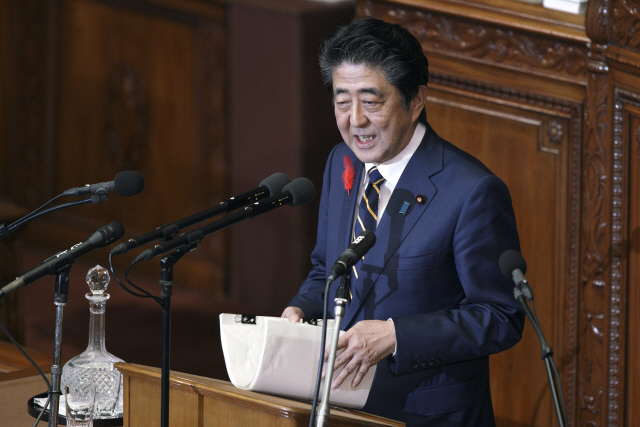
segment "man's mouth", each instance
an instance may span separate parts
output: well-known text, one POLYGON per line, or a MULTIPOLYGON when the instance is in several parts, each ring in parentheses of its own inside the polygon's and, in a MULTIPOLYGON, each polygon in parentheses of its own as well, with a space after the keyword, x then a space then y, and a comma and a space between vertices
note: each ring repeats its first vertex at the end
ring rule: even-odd
POLYGON ((363 144, 366 144, 371 141, 375 138, 375 135, 367 135, 369 136, 361 135, 356 135, 357 140, 363 144))

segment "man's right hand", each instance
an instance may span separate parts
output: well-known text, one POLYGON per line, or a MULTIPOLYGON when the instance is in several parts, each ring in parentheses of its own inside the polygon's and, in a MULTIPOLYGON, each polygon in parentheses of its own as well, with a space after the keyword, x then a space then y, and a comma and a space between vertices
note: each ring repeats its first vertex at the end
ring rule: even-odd
POLYGON ((304 313, 301 309, 297 307, 289 306, 283 312, 281 316, 281 317, 286 318, 291 322, 297 323, 295 322, 297 322, 304 317, 304 313))

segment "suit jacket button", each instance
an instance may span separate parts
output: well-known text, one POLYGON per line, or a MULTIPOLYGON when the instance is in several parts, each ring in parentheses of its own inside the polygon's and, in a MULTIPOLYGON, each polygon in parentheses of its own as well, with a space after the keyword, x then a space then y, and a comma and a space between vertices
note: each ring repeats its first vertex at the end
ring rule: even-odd
POLYGON ((434 365, 436 363, 432 360, 431 359, 428 363, 428 364, 430 367, 434 365))
POLYGON ((441 359, 438 359, 435 361, 436 365, 437 365, 441 363, 441 359))
POLYGON ((418 369, 419 365, 418 363, 416 363, 411 367, 415 370, 416 369, 418 369))
POLYGON ((426 361, 425 363, 424 361, 420 363, 420 367, 425 368, 427 364, 426 365, 426 361))

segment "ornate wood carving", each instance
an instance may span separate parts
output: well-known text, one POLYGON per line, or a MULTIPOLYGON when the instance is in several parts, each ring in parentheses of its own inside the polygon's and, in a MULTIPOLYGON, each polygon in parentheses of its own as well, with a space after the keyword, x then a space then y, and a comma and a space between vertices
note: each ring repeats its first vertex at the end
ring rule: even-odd
POLYGON ((414 33, 421 43, 425 51, 460 57, 486 63, 495 64, 503 67, 559 77, 578 82, 583 82, 586 70, 588 50, 584 44, 558 39, 554 39, 522 30, 493 26, 488 23, 464 19, 426 10, 419 10, 372 0, 368 0, 358 3, 357 16, 375 16, 384 20, 400 24, 414 33))
POLYGON ((611 218, 608 200, 611 174, 607 143, 608 124, 607 107, 608 84, 607 77, 608 67, 600 56, 589 61, 590 71, 588 75, 588 94, 586 108, 585 138, 583 152, 582 228, 581 233, 582 240, 579 329, 580 350, 578 360, 579 373, 578 378, 578 425, 604 426, 607 400, 605 381, 607 375, 605 363, 606 357, 607 322, 609 314, 606 307, 606 297, 609 278, 607 272, 610 267, 608 262, 610 238, 610 222, 611 218))
POLYGON ((552 119, 548 124, 546 131, 547 139, 548 137, 549 142, 556 145, 560 144, 563 140, 565 132, 564 128, 562 123, 557 120, 552 119))
POLYGON ((611 40, 612 42, 631 49, 640 50, 640 6, 637 1, 629 0, 614 0, 611 12, 611 40))
POLYGON ((609 41, 609 32, 610 18, 609 14, 610 10, 610 0, 590 0, 588 3, 585 19, 585 28, 588 36, 594 43, 603 44, 609 41))
POLYGON ((611 12, 611 41, 628 48, 637 50, 640 49, 640 18, 640 6, 637 1, 623 0, 614 0, 611 12))
POLYGON ((561 99, 530 93, 520 91, 507 87, 497 86, 475 80, 465 79, 436 72, 429 72, 429 84, 436 84, 493 97, 502 99, 507 102, 526 104, 532 108, 538 108, 546 110, 554 110, 563 115, 567 115, 576 114, 576 109, 581 108, 577 104, 561 99))
POLYGON ((609 43, 616 44, 636 51, 640 50, 640 4, 635 0, 590 0, 588 6, 585 23, 588 37, 595 43, 603 45, 609 43))
POLYGON ((579 338, 580 284, 580 226, 580 207, 582 182, 581 178, 583 131, 583 105, 575 105, 575 114, 571 122, 572 126, 572 147, 570 169, 572 171, 570 181, 571 196, 570 245, 569 265, 570 279, 570 289, 567 303, 569 308, 568 325, 569 355, 566 369, 567 375, 566 388, 566 406, 568 422, 570 426, 576 425, 576 413, 578 405, 577 386, 579 376, 578 367, 579 338))
POLYGON ((608 413, 607 420, 610 425, 624 425, 624 393, 626 386, 625 364, 629 363, 626 359, 627 317, 625 310, 629 286, 626 262, 627 258, 628 214, 630 201, 628 197, 628 156, 630 149, 627 144, 637 143, 639 127, 634 130, 633 125, 637 125, 637 114, 640 109, 640 95, 627 89, 615 87, 613 93, 613 127, 612 150, 613 163, 612 182, 611 267, 611 292, 609 296, 610 327, 608 349, 608 413), (634 116, 630 116, 629 111, 630 106, 635 110, 634 116))

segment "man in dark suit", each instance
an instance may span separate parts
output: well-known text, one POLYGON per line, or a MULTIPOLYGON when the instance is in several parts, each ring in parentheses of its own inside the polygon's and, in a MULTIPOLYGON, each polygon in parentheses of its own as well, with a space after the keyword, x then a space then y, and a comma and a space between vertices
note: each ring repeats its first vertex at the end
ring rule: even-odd
MULTIPOLYGON (((402 27, 366 17, 342 28, 323 44, 319 61, 328 88, 332 91, 336 121, 345 142, 336 146, 328 159, 324 175, 316 246, 312 254, 313 269, 282 315, 295 322, 302 317, 322 317, 323 300, 327 271, 361 229, 373 230, 378 240, 352 273, 351 294, 342 325, 346 331, 337 344, 343 351, 336 359, 336 367, 346 366, 331 384, 335 388, 354 372, 352 386, 357 386, 370 367, 377 365, 375 377, 364 411, 405 422, 409 426, 495 426, 489 386, 489 355, 509 348, 520 340, 525 318, 512 294, 513 284, 501 274, 497 260, 508 249, 520 250, 511 198, 505 184, 476 159, 439 137, 426 120, 425 106, 427 94, 428 64, 418 40, 402 27)), ((329 296, 333 300, 339 280, 331 285, 329 296)))

